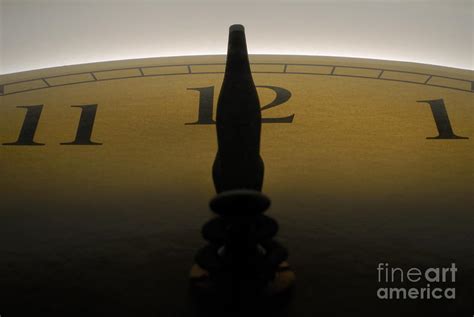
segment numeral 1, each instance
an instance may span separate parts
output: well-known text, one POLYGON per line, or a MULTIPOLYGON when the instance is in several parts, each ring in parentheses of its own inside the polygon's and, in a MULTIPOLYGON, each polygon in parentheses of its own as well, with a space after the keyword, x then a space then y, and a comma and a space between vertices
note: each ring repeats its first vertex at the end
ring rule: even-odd
POLYGON ((61 145, 101 145, 102 143, 91 142, 92 131, 94 123, 97 110, 97 105, 95 104, 93 105, 86 105, 72 106, 70 107, 81 108, 81 114, 76 134, 75 140, 71 142, 61 143, 61 145))
POLYGON ((213 106, 214 86, 208 86, 210 87, 194 88, 189 88, 186 90, 194 90, 198 91, 200 95, 199 99, 198 118, 197 122, 188 123, 184 123, 187 125, 194 125, 201 124, 199 125, 209 124, 213 124, 217 123, 213 119, 213 106))
POLYGON ((427 137, 427 139, 468 139, 468 137, 464 137, 455 135, 453 131, 447 111, 443 99, 437 99, 435 100, 421 100, 416 102, 423 102, 429 104, 437 127, 439 135, 435 137, 427 137))
POLYGON ((41 143, 34 142, 34 138, 37 127, 39 120, 42 111, 43 105, 34 105, 32 106, 19 106, 16 108, 23 108, 27 109, 21 130, 18 138, 16 142, 8 143, 3 143, 3 145, 16 146, 34 146, 45 145, 41 143))

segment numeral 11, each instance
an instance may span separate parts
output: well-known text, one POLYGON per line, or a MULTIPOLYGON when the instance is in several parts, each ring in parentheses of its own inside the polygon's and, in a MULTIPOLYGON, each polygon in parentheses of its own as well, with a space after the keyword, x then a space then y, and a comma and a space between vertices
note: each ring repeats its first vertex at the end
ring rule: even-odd
MULTIPOLYGON (((43 105, 35 105, 31 106, 19 106, 16 108, 22 108, 27 109, 23 123, 17 141, 8 143, 3 143, 3 145, 12 146, 39 146, 45 144, 35 142, 34 138, 36 131, 43 107, 43 105)), ((70 106, 81 109, 81 113, 75 139, 70 142, 61 143, 61 145, 101 145, 101 143, 92 142, 91 137, 97 109, 97 105, 82 105, 78 106, 70 106)))

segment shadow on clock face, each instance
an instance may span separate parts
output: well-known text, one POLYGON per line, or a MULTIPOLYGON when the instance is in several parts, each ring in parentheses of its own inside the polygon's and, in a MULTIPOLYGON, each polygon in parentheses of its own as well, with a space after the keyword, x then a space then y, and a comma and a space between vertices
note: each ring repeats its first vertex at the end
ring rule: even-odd
MULTIPOLYGON (((23 316, 40 313, 46 316, 150 315, 167 316, 190 316, 222 312, 229 309, 216 302, 200 303, 188 293, 188 273, 196 251, 205 243, 200 235, 201 226, 212 216, 205 206, 213 193, 196 185, 185 188, 187 199, 170 191, 158 194, 144 191, 103 198, 100 202, 87 200, 80 196, 73 202, 54 195, 11 201, 9 197, 3 198, 0 244, 2 256, 0 263, 0 311, 7 316, 23 316)), ((282 188, 268 193, 274 202, 267 214, 278 220, 281 228, 277 237, 290 251, 289 263, 296 272, 297 280, 291 299, 286 303, 279 301, 263 303, 261 309, 271 311, 271 316, 310 316, 336 314, 391 316, 410 315, 447 316, 462 313, 472 313, 474 270, 472 223, 472 198, 462 195, 435 196, 420 200, 404 196, 392 197, 390 205, 385 203, 386 197, 374 197, 369 200, 348 196, 319 195, 305 189, 287 191, 282 188), (411 268, 449 267, 454 262, 458 269, 455 282, 442 287, 456 287, 456 299, 412 299, 400 300, 379 299, 376 291, 381 287, 403 287, 408 281, 381 284, 378 280, 378 263, 388 263, 390 267, 411 268)), ((426 288, 426 283, 414 283, 417 288, 426 288)))
MULTIPOLYGON (((230 315, 229 308, 217 301, 202 301, 190 295, 188 276, 196 251, 205 244, 200 228, 212 217, 207 205, 214 194, 210 169, 217 150, 213 111, 222 80, 224 55, 124 61, 76 66, 7 76, 0 86, 0 172, 0 316, 169 316, 230 315), (74 139, 75 128, 81 125, 86 131, 74 139), (44 145, 14 146, 35 141, 44 145), (89 146, 88 139, 103 145, 89 146)), ((267 214, 278 221, 280 228, 276 239, 289 249, 289 262, 296 274, 296 283, 289 302, 278 299, 243 309, 233 315, 247 315, 262 310, 261 316, 470 316, 474 311, 474 261, 472 155, 472 71, 442 68, 432 65, 326 57, 254 56, 252 62, 264 119, 261 153, 265 161, 264 193, 273 201, 267 214), (387 299, 380 288, 414 289, 437 296, 436 288, 455 289, 455 298, 387 299), (452 263, 457 268, 455 281, 427 282, 425 278, 412 283, 406 274, 441 268, 452 280, 452 263), (451 129, 450 121, 455 132, 470 139, 426 140, 451 129)))

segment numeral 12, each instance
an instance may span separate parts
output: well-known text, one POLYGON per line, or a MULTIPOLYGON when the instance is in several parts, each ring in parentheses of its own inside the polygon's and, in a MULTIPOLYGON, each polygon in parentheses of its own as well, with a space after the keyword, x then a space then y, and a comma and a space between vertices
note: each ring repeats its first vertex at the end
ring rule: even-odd
MULTIPOLYGON (((188 88, 188 90, 193 90, 198 91, 200 95, 199 99, 198 114, 198 120, 194 122, 186 123, 184 124, 189 125, 200 125, 213 124, 217 123, 213 120, 214 86, 207 87, 193 88, 188 88)), ((270 103, 260 108, 262 111, 278 106, 288 101, 291 97, 291 92, 288 90, 280 87, 272 86, 255 86, 258 88, 265 88, 273 90, 276 94, 274 100, 270 103)), ((293 114, 285 117, 275 118, 262 118, 262 123, 292 123, 295 115, 293 114)))

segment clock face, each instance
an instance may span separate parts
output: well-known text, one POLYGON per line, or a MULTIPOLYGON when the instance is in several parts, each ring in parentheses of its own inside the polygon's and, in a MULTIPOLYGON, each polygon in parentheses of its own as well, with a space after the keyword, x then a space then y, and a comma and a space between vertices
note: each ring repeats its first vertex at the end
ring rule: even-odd
MULTIPOLYGON (((32 285, 49 285, 46 281, 57 274, 64 284, 77 285, 77 274, 90 281, 100 278, 105 288, 126 290, 118 280, 126 267, 144 271, 143 276, 125 277, 129 287, 145 292, 141 283, 146 280, 151 290, 163 298, 178 298, 195 250, 203 243, 199 235, 200 228, 209 217, 208 202, 215 195, 211 175, 211 166, 216 154, 215 107, 223 77, 225 56, 197 56, 122 61, 71 66, 2 76, 0 104, 0 147, 2 207, 0 243, 5 267, 13 274, 2 274, 4 285, 18 285, 17 269, 32 273, 32 285)), ((273 200, 269 214, 280 222, 279 238, 289 247, 291 265, 305 278, 300 284, 301 296, 296 301, 312 301, 314 296, 329 296, 329 306, 342 299, 355 308, 359 301, 369 303, 374 310, 381 304, 374 292, 377 262, 388 262, 398 265, 424 266, 457 263, 465 281, 473 281, 472 231, 474 198, 473 139, 474 72, 430 65, 386 61, 327 57, 277 56, 252 56, 251 66, 262 109, 261 155, 265 163, 264 193, 273 200)), ((472 287, 460 283, 457 304, 466 310, 473 295, 472 287)), ((170 299, 159 305, 173 312, 178 300, 170 299)), ((14 289, 22 295, 29 285, 14 289)))

